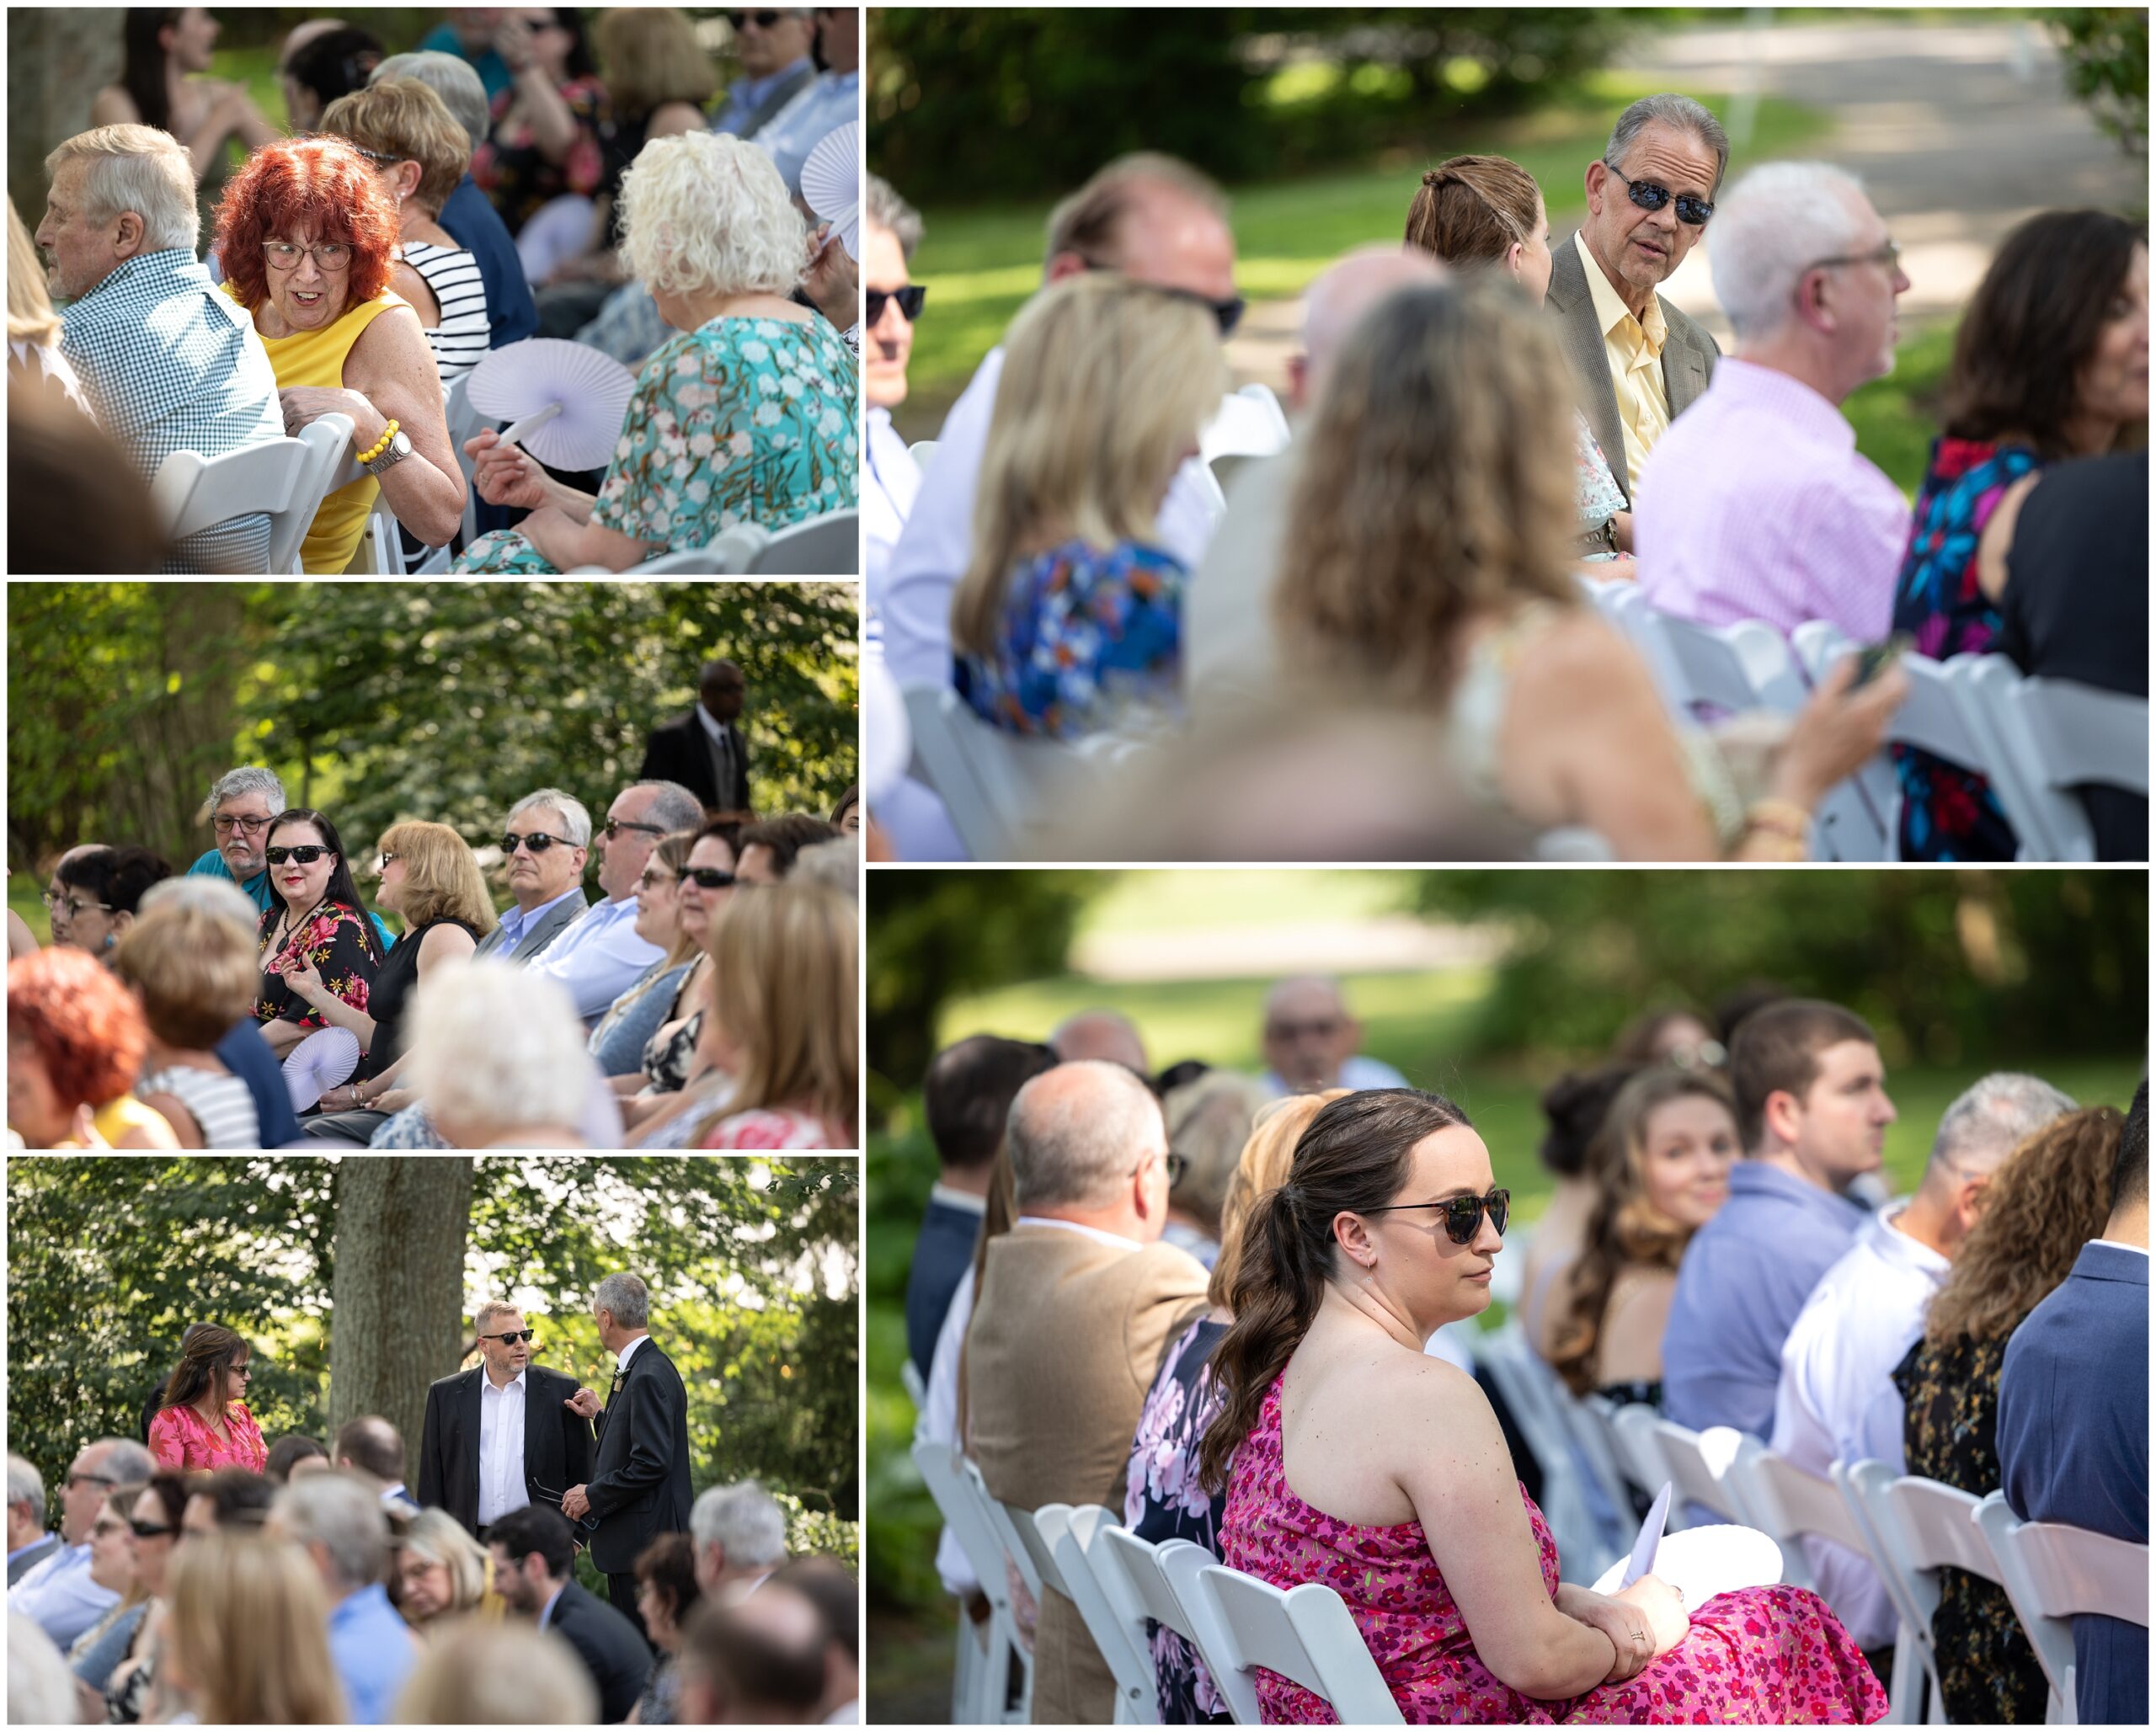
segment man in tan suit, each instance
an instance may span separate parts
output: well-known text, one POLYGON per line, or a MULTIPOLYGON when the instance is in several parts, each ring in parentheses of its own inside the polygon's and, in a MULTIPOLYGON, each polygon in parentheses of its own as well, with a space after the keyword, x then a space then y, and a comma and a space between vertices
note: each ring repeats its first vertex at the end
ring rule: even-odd
MULTIPOLYGON (((1122 1508, 1127 1465, 1142 1403, 1168 1347, 1205 1305, 1207 1271, 1185 1252, 1160 1242, 1171 1180, 1166 1129, 1158 1105, 1142 1081, 1118 1064, 1089 1060, 1060 1065, 1028 1081, 1014 1099, 1006 1134, 1020 1217, 1011 1231, 990 1243, 964 1354, 970 1451, 993 1497, 1021 1512, 1055 1502, 1122 1508)), ((1115 1703, 1114 1678, 1070 1600, 1045 1591, 1036 1632, 1032 1717, 1036 1724, 1108 1723, 1115 1703)))
POLYGON ((1561 322, 1561 344, 1580 392, 1581 408, 1630 506, 1645 457, 1673 419, 1705 392, 1719 351, 1712 338, 1657 292, 1703 234, 1729 156, 1726 135, 1710 110, 1688 97, 1661 93, 1636 101, 1620 117, 1604 155, 1585 170, 1588 216, 1574 236, 1554 249, 1546 306, 1561 322))

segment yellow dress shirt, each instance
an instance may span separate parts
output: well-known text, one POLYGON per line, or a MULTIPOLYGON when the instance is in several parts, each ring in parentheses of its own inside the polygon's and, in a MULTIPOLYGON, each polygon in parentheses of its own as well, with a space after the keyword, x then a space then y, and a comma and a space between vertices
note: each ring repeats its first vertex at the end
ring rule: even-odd
POLYGON ((1670 424, 1671 414, 1660 360, 1668 331, 1657 297, 1650 297, 1644 322, 1634 317, 1579 232, 1575 237, 1604 344, 1623 437, 1628 491, 1636 507, 1639 476, 1647 455, 1670 424))

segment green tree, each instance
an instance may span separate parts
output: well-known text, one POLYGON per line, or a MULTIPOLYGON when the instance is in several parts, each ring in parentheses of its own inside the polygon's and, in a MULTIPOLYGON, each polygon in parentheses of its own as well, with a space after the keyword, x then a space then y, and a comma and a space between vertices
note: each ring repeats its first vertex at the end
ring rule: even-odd
POLYGON ((2068 88, 2090 110, 2100 128, 2118 140, 2122 149, 2130 154, 2146 155, 2148 136, 2149 13, 2147 8, 2068 8, 2048 15, 2046 19, 2061 51, 2068 88))

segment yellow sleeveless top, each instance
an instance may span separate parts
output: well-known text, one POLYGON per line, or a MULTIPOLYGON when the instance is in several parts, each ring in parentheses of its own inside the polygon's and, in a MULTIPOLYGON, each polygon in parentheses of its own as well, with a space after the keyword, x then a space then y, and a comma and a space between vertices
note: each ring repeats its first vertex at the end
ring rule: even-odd
POLYGON ((115 1098, 99 1109, 93 1120, 99 1135, 110 1146, 119 1147, 120 1139, 131 1130, 146 1127, 158 1129, 168 1129, 161 1116, 130 1093, 115 1098))
MULTIPOLYGON (((280 389, 292 387, 343 388, 344 360, 362 333, 382 312, 409 304, 387 287, 373 300, 353 307, 327 328, 280 338, 262 336, 280 389)), ((302 552, 302 568, 309 574, 340 574, 351 562, 379 491, 376 478, 362 473, 358 479, 327 494, 306 536, 302 552)), ((231 282, 221 285, 227 296, 238 301, 231 282)))

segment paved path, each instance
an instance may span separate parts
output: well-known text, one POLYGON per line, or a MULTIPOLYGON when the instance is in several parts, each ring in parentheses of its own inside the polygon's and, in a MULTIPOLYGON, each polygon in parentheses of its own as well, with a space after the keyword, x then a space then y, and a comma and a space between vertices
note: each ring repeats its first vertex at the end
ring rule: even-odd
MULTIPOLYGON (((1740 92, 1748 87, 1827 110, 1835 129, 1812 148, 1860 176, 1902 249, 1913 287, 1901 302, 1904 333, 1960 310, 1977 283, 1999 240, 2022 218, 2041 209, 2080 205, 2145 209, 2148 200, 2148 164, 2126 156, 2064 90, 2062 69, 2047 34, 2031 24, 1976 22, 1950 24, 1827 23, 1781 27, 1696 29, 1641 40, 1620 62, 1629 69, 1663 68, 1672 85, 1740 92)), ((1294 301, 1255 305, 1228 354, 1239 376, 1284 390, 1286 358, 1297 347, 1299 308, 1294 301)), ((1727 345, 1729 333, 1712 295, 1707 254, 1710 238, 1681 265, 1663 291, 1727 345)), ((1550 188, 1562 226, 1566 197, 1550 188)), ((1747 166, 1740 144, 1732 170, 1747 166)))

